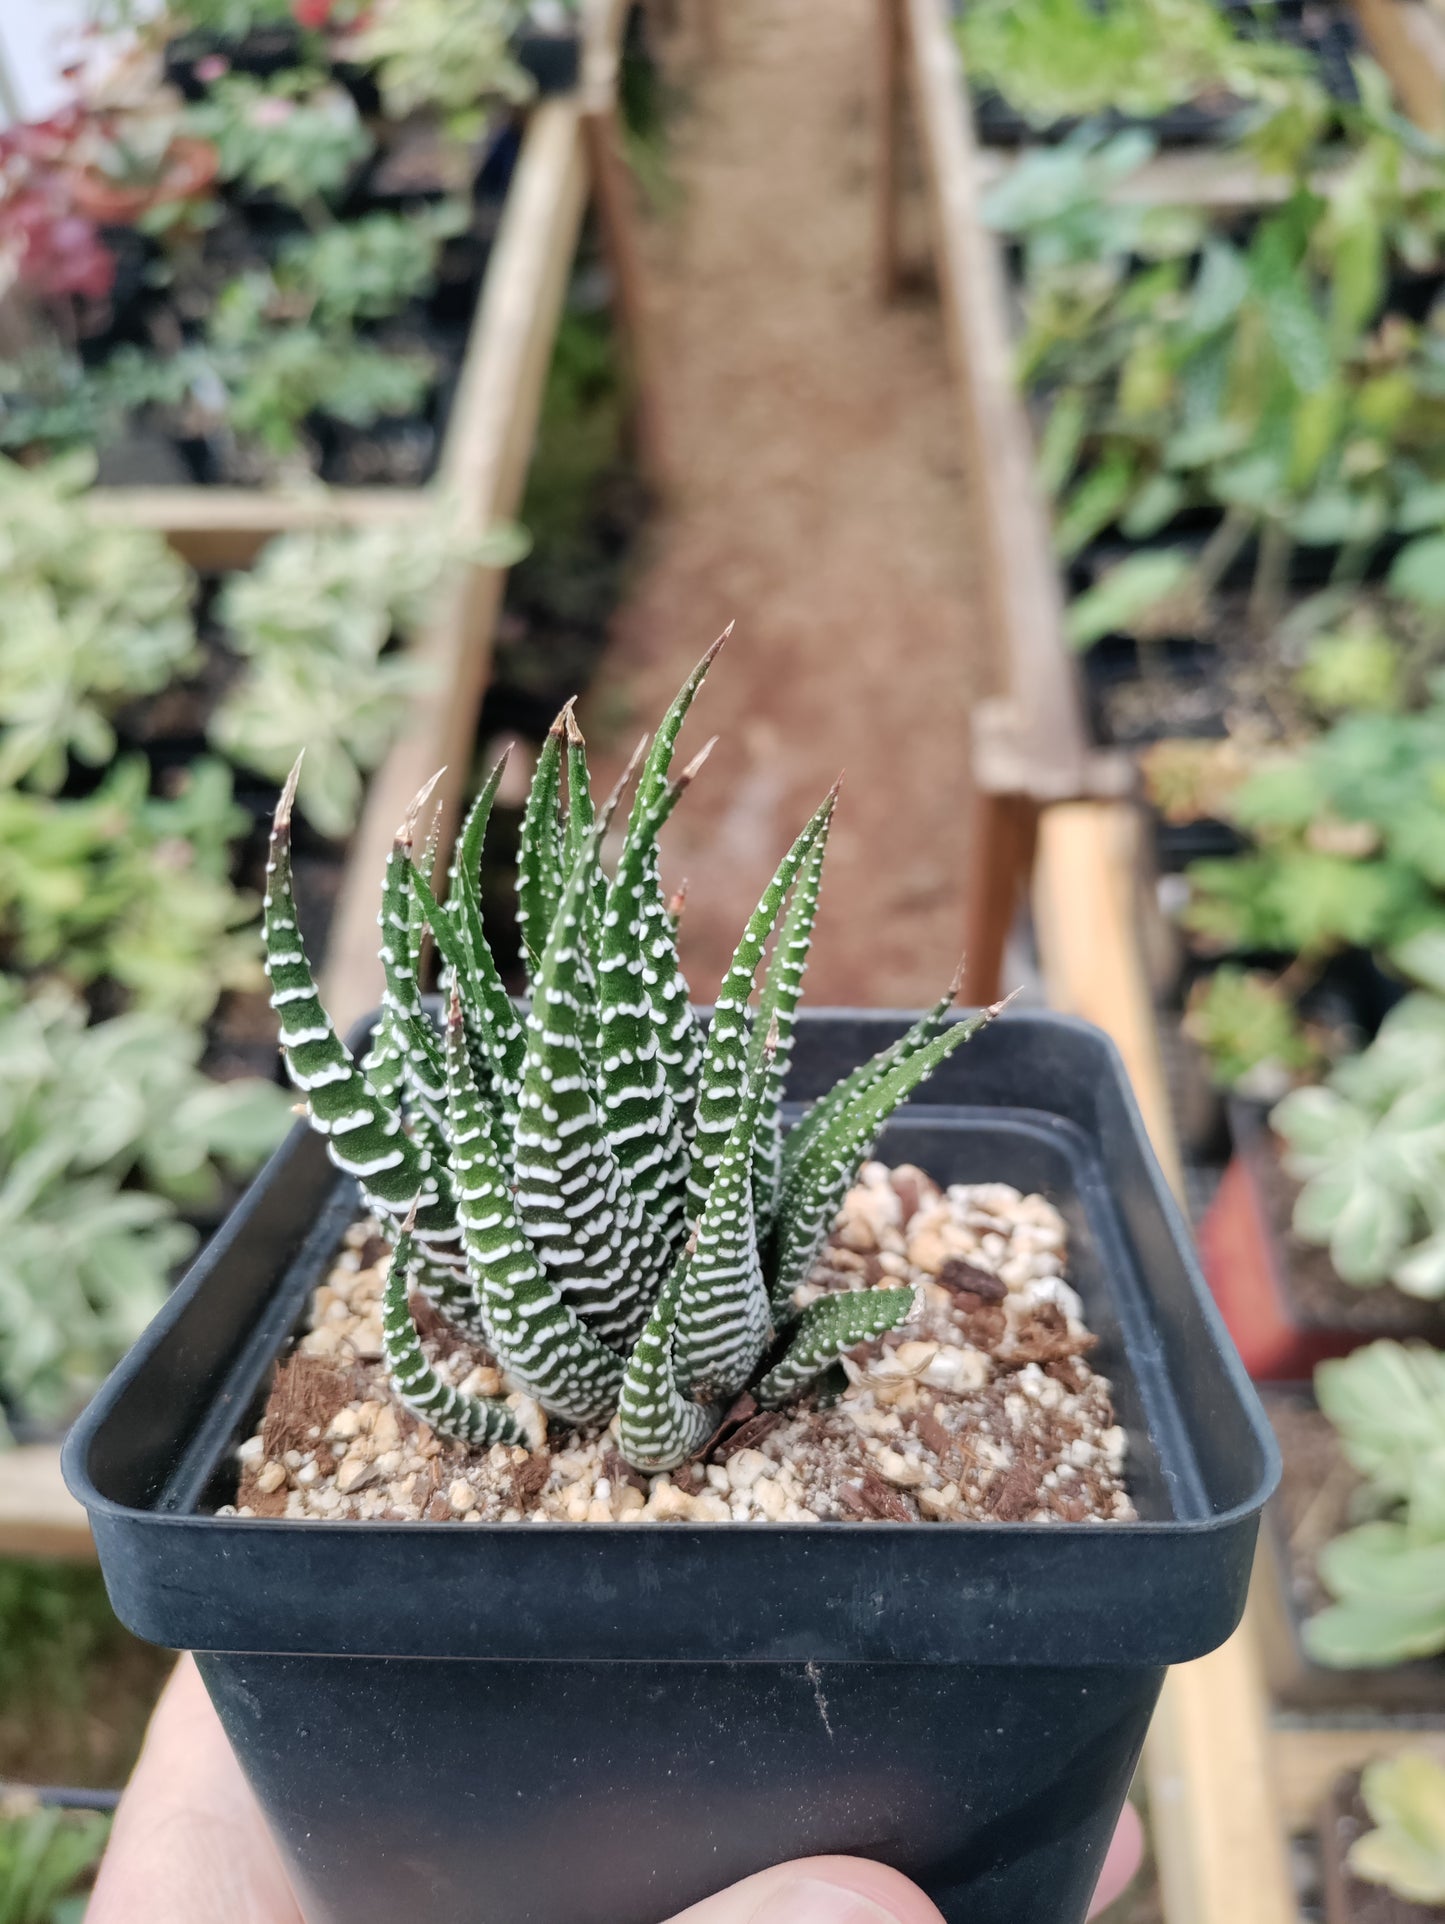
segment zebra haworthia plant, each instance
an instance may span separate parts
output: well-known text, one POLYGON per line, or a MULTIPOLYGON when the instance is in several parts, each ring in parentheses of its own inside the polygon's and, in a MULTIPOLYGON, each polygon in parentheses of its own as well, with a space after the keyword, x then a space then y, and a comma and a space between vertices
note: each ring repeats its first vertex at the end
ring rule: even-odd
POLYGON ((383 1006, 369 1054, 355 1061, 324 1011, 298 931, 289 851, 294 772, 275 815, 265 910, 266 961, 288 1069, 335 1164, 353 1175, 394 1245, 384 1311, 385 1354, 397 1395, 439 1432, 474 1443, 540 1441, 523 1403, 473 1397, 445 1383, 426 1358, 408 1304, 413 1286, 493 1354, 511 1382, 551 1416, 575 1426, 616 1422, 620 1452, 639 1471, 671 1469, 704 1447, 728 1402, 749 1387, 763 1406, 778 1406, 825 1378, 850 1349, 906 1321, 915 1304, 912 1288, 874 1288, 795 1304, 856 1168, 888 1114, 994 1012, 949 1022, 956 985, 896 1043, 846 1077, 784 1136, 780 1112, 836 789, 828 795, 781 861, 741 938, 706 1028, 691 1009, 677 951, 674 909, 659 883, 658 834, 707 754, 673 777, 673 745, 718 645, 714 644, 605 806, 594 813, 583 740, 567 705, 539 754, 520 839, 516 900, 530 990, 524 1006, 509 998, 482 923, 479 857, 502 766, 492 771, 464 822, 442 892, 434 835, 417 844, 422 795, 397 835, 382 887, 383 1006), (428 932, 439 961, 448 1017, 440 1031, 424 1009, 420 988, 428 932), (600 863, 601 841, 632 780, 637 786, 611 879, 600 863))

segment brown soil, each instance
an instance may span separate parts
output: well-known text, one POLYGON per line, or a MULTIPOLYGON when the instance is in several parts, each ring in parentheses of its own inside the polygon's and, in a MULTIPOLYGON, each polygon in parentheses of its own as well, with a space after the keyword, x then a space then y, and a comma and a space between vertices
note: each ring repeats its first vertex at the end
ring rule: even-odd
POLYGON ((1250 1167, 1259 1186, 1268 1222, 1282 1260, 1279 1272, 1292 1316, 1299 1327, 1344 1329, 1364 1337, 1419 1338, 1437 1342, 1445 1337, 1445 1310, 1439 1305, 1422 1302, 1387 1284, 1370 1290, 1345 1285, 1334 1270, 1327 1250, 1297 1237, 1290 1224, 1299 1186, 1284 1169, 1277 1139, 1265 1130, 1249 1149, 1250 1167))
POLYGON ((714 759, 668 830, 667 875, 693 882, 683 926, 683 952, 697 996, 710 998, 773 863, 841 770, 847 771, 809 983, 812 1002, 917 1005, 933 1000, 953 972, 961 944, 971 706, 991 688, 959 451, 960 429, 935 302, 883 308, 871 283, 873 0, 835 0, 827 7, 734 0, 725 10, 727 53, 698 82, 691 109, 677 126, 673 162, 682 204, 647 233, 657 387, 677 482, 654 530, 654 556, 614 623, 612 646, 589 707, 603 778, 615 778, 645 719, 659 713, 704 647, 733 618, 738 624, 683 744, 722 734, 714 759))
POLYGON ((1386 1888, 1353 1875, 1346 1861, 1349 1848, 1374 1827, 1361 1796, 1359 1775, 1351 1775, 1338 1783, 1321 1814, 1319 1832, 1324 1874, 1326 1924, 1440 1924, 1441 1908, 1413 1903, 1386 1888))

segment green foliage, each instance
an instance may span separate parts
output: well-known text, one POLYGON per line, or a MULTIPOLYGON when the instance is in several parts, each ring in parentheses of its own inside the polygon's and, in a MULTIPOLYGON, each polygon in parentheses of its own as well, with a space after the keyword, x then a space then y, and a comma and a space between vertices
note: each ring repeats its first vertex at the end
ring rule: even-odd
POLYGON ((1445 835, 1440 831, 1445 800, 1445 694, 1436 675, 1431 705, 1417 714, 1365 713, 1346 716, 1319 736, 1262 764, 1228 798, 1229 819, 1255 837, 1258 847, 1238 859, 1195 863, 1188 872, 1193 895, 1185 917, 1188 926, 1219 948, 1321 956, 1344 944, 1388 948, 1445 922, 1440 896, 1445 887, 1445 835))
POLYGON ((1339 627, 1313 637, 1295 680, 1300 693, 1320 715, 1333 716, 1362 710, 1392 712, 1404 706, 1406 654, 1399 640, 1367 609, 1348 615, 1339 627))
POLYGON ((1381 1341, 1316 1369, 1316 1391, 1320 1405, 1338 1432, 1345 1457, 1367 1480, 1366 1498, 1377 1516, 1333 1540, 1320 1555, 1319 1574, 1335 1601, 1305 1625, 1305 1643, 1315 1660, 1334 1667, 1380 1667, 1445 1651, 1445 1356, 1425 1345, 1381 1341))
POLYGON ((190 573, 161 537, 104 525, 90 516, 81 497, 93 473, 93 462, 82 454, 29 470, 0 459, 0 570, 6 585, 6 615, 0 634, 0 786, 24 779, 51 791, 61 786, 70 754, 90 765, 103 765, 115 753, 116 741, 109 717, 123 700, 158 691, 195 659, 190 573))
POLYGON ((211 84, 204 99, 187 109, 187 128, 216 146, 222 177, 254 194, 272 194, 293 206, 308 210, 341 194, 374 146, 349 93, 317 72, 287 68, 264 82, 246 73, 228 73, 211 84))
POLYGON ((1357 1877, 1386 1887, 1408 1903, 1429 1906, 1445 1905, 1445 1767, 1424 1750, 1405 1750, 1392 1757, 1375 1759, 1362 1772, 1361 1792, 1375 1829, 1355 1841, 1348 1854, 1348 1866, 1357 1877))
POLYGON ((1223 964, 1192 991, 1183 1023, 1184 1032, 1205 1052, 1217 1083, 1253 1100, 1274 1101, 1296 1082, 1317 1072, 1322 1062, 1321 1052, 1278 982, 1261 973, 1223 964))
POLYGON ((322 331, 387 318, 432 291, 441 244, 467 227, 467 211, 461 203, 448 202, 402 216, 378 211, 310 235, 292 237, 281 246, 276 281, 286 299, 298 296, 307 303, 311 318, 322 331))
POLYGON ((240 277, 223 291, 209 320, 207 356, 227 395, 224 421, 240 435, 255 438, 273 454, 286 456, 300 447, 302 424, 311 413, 321 413, 361 429, 387 416, 403 416, 417 411, 432 381, 434 369, 428 356, 393 352, 354 335, 347 326, 325 330, 310 323, 272 319, 279 292, 270 275, 256 273, 240 277))
POLYGON ((78 1889, 98 1865, 112 1822, 108 1814, 43 1807, 18 1797, 0 1801, 0 1924, 83 1924, 85 1897, 78 1889))
POLYGON ((89 367, 70 349, 46 339, 11 362, 0 363, 0 451, 19 453, 105 446, 116 439, 132 416, 151 406, 173 407, 181 401, 196 370, 196 357, 187 350, 162 358, 127 342, 116 347, 99 366, 89 367))
POLYGON ((252 31, 269 25, 290 24, 292 20, 290 0, 168 0, 167 17, 178 27, 214 35, 225 39, 240 40, 252 31))
POLYGON ((1041 472, 1056 501, 1056 547, 1069 559, 1110 527, 1137 541, 1162 533, 1182 511, 1216 510, 1223 521, 1201 556, 1137 556, 1124 575, 1093 588, 1072 616, 1075 641, 1086 647, 1110 628, 1140 636, 1208 628, 1220 580, 1240 557, 1254 551, 1251 629, 1267 634, 1280 619, 1294 546, 1342 546, 1338 582, 1356 583, 1375 547, 1391 532, 1410 537, 1391 571, 1391 591, 1424 611, 1445 606, 1445 477, 1438 458, 1445 424, 1445 343, 1434 328, 1379 314, 1391 268, 1437 261, 1445 249, 1445 153, 1403 128, 1364 68, 1364 104, 1346 111, 1352 144, 1326 195, 1298 164, 1285 202, 1238 237, 1210 231, 1199 220, 1115 198, 1151 151, 1137 134, 1105 140, 1087 127, 1060 148, 1024 158, 989 199, 990 219, 1024 245, 1024 318, 1018 378, 1042 405, 1041 472))
POLYGON ((252 570, 228 577, 216 604, 230 647, 246 659, 246 671, 225 697, 211 722, 211 740, 237 761, 279 781, 304 749, 301 798, 309 819, 324 835, 345 836, 357 819, 366 773, 379 762, 405 715, 404 698, 417 686, 418 668, 402 651, 386 652, 394 635, 408 636, 421 629, 451 571, 465 561, 507 567, 526 545, 515 529, 500 528, 477 540, 458 536, 454 517, 440 511, 416 523, 291 534, 271 541, 252 570))
POLYGON ((92 797, 51 800, 12 790, 0 790, 0 936, 13 967, 57 976, 77 988, 106 980, 126 990, 133 1004, 198 1022, 208 1017, 222 989, 254 987, 259 980, 249 931, 257 904, 230 887, 230 846, 249 820, 233 803, 231 773, 219 761, 204 759, 192 764, 177 795, 169 800, 150 797, 148 765, 134 756, 116 764, 92 797))
POLYGON ((674 741, 716 648, 683 687, 645 756, 614 876, 604 878, 598 852, 627 782, 594 815, 583 741, 567 704, 540 757, 517 868, 530 996, 524 1022, 507 999, 482 923, 476 869, 498 770, 463 829, 444 905, 410 855, 427 790, 402 824, 383 888, 381 923, 386 992, 378 1035, 365 1065, 355 1064, 324 1013, 298 933, 290 870, 291 779, 277 814, 267 895, 267 960, 288 1068, 337 1164, 353 1174, 395 1243, 386 1319, 386 1351, 398 1395, 446 1433, 469 1440, 522 1439, 534 1421, 525 1404, 477 1401, 443 1385, 419 1350, 405 1305, 413 1271, 444 1315, 482 1340, 545 1414, 573 1424, 618 1420, 619 1449, 640 1470, 670 1469, 703 1447, 729 1401, 751 1382, 766 1402, 782 1402, 818 1379, 851 1347, 908 1317, 910 1291, 866 1291, 800 1317, 796 1300, 860 1159, 889 1113, 991 1014, 948 1025, 953 990, 901 1040, 815 1105, 775 1154, 782 1097, 835 790, 785 854, 742 935, 704 1038, 690 1009, 657 867, 657 835, 704 759, 671 777, 674 741), (427 928, 441 959, 450 1008, 444 1044, 421 1009, 418 971, 427 928), (748 1006, 773 934, 756 1020, 748 1006))
POLYGON ((1337 1274, 1353 1287, 1373 1288, 1388 1280, 1407 1293, 1429 1299, 1445 1298, 1445 1000, 1421 991, 1408 997, 1388 1014, 1374 1042, 1362 1053, 1339 1064, 1323 1087, 1294 1090, 1273 1112, 1271 1123, 1286 1145, 1285 1166, 1304 1184, 1296 1203, 1293 1227, 1305 1240, 1327 1246, 1337 1274))
POLYGON ((1234 32, 1226 12, 1204 0, 1045 0, 968 0, 957 28, 971 78, 1000 92, 1036 125, 1113 110, 1146 118, 1213 93, 1278 103, 1314 89, 1305 55, 1278 43, 1246 41, 1234 32))
POLYGON ((220 1171, 246 1173, 277 1143, 289 1119, 284 1095, 268 1082, 213 1083, 198 1070, 201 1035, 158 1011, 136 1011, 87 1027, 84 1007, 62 994, 48 991, 24 1003, 15 984, 0 979, 0 1382, 38 1419, 65 1418, 135 1338, 161 1303, 173 1268, 195 1245, 195 1232, 178 1216, 178 1205, 197 1206, 216 1197, 220 1171))
POLYGON ((392 0, 362 29, 359 56, 374 66, 388 116, 400 120, 422 109, 433 109, 458 137, 470 138, 480 130, 487 104, 496 101, 519 103, 531 97, 534 82, 511 58, 508 41, 526 12, 519 0, 392 0))

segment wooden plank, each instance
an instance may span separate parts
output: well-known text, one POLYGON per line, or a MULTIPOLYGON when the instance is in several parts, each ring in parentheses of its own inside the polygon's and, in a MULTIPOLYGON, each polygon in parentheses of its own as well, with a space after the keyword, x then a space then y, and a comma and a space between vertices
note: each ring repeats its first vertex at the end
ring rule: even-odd
POLYGON ((1005 666, 1003 688, 976 708, 975 778, 984 788, 1033 794, 1040 802, 1074 796, 1086 791, 1089 757, 1077 666, 1063 644, 1063 592, 1053 554, 1047 507, 1037 483, 1029 423, 1014 380, 1001 251, 981 219, 978 157, 965 81, 945 0, 906 0, 909 61, 928 186, 934 250, 950 357, 962 405, 966 463, 974 498, 987 617, 1005 666))
MULTIPOLYGON (((1267 1708, 1251 1622, 1247 1620, 1221 1650, 1169 1672, 1145 1749, 1154 1848, 1169 1924, 1297 1924, 1286 1843, 1273 1793, 1267 1708)), ((1035 929, 1051 1005, 1093 1021, 1109 1033, 1120 1050, 1162 1167, 1178 1191, 1181 1172, 1134 913, 1139 833, 1139 811, 1124 801, 1064 803, 1044 810, 1039 820, 1034 895, 1035 929)))
POLYGON ((1052 1006, 1104 1027, 1118 1046, 1162 1168, 1177 1192, 1182 1189, 1182 1172, 1174 1134, 1145 970, 1136 935, 1134 895, 1140 836, 1139 811, 1125 801, 1087 801, 1050 806, 1040 816, 1033 900, 1036 940, 1052 1006))
MULTIPOLYGON (((580 101, 571 96, 545 102, 531 115, 494 252, 455 413, 466 428, 450 441, 445 483, 479 529, 516 511, 531 454, 543 388, 581 223, 586 187, 580 101)), ((412 703, 408 726, 372 780, 333 923, 324 979, 328 1006, 342 1028, 376 1004, 381 986, 375 922, 377 887, 396 828, 414 794, 443 765, 449 771, 438 790, 448 834, 470 775, 469 759, 504 579, 495 571, 469 569, 438 618, 414 648, 425 681, 412 703)))
POLYGON ((0 1558, 45 1558, 93 1562, 95 1553, 85 1509, 70 1495, 61 1475, 59 1447, 55 1445, 28 1445, 0 1454, 0 1558))
POLYGON ((1146 1745, 1145 1764, 1151 1833, 1167 1924, 1299 1924, 1286 1841, 1272 1770, 1274 1764, 1262 1687, 1247 1624, 1218 1651, 1169 1672, 1146 1745))
POLYGON ((1271 1774, 1283 1826, 1289 1834, 1299 1834, 1313 1827, 1320 1805, 1334 1781, 1345 1772, 1357 1770, 1372 1759, 1410 1749, 1421 1749, 1445 1765, 1445 1727, 1417 1728, 1398 1724, 1361 1727, 1312 1723, 1306 1726, 1276 1729, 1270 1739, 1271 1774))
POLYGON ((971 814, 970 853, 966 906, 963 999, 973 1005, 992 1004, 1005 990, 1001 978, 1005 946, 1033 867, 1039 807, 1028 795, 996 793, 982 788, 975 790, 971 814))
POLYGON ((89 509, 97 519, 113 525, 140 527, 164 535, 191 564, 202 571, 220 571, 249 565, 261 547, 279 532, 317 528, 390 525, 436 512, 435 496, 427 489, 331 490, 318 485, 306 489, 274 490, 209 487, 139 488, 96 488, 88 498, 89 509))
POLYGON ((1352 0, 1353 9, 1372 53, 1389 78, 1407 114, 1424 130, 1437 136, 1445 132, 1445 24, 1420 0, 1352 0))

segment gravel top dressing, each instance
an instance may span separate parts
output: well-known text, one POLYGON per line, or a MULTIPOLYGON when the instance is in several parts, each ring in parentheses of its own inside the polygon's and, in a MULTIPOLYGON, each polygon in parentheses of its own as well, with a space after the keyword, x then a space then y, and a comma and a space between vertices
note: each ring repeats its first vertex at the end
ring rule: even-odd
MULTIPOLYGON (((1051 1202, 1000 1183, 939 1187, 917 1168, 866 1163, 848 1195, 799 1304, 826 1292, 915 1284, 919 1303, 910 1322, 843 1359, 846 1387, 830 1406, 807 1396, 791 1409, 763 1411, 744 1394, 699 1458, 680 1469, 647 1477, 622 1461, 612 1429, 577 1431, 554 1424, 549 1445, 476 1448, 440 1439, 391 1394, 383 1362, 381 1315, 388 1252, 371 1222, 354 1224, 326 1281, 315 1290, 306 1331, 280 1365, 259 1430, 240 1446, 238 1500, 219 1514, 276 1518, 509 1522, 1128 1520, 1135 1514, 1124 1480, 1125 1434, 1115 1421, 1109 1385, 1085 1360, 1095 1344, 1068 1281, 1065 1223, 1051 1202)), ((444 1378, 476 1395, 497 1396, 507 1388, 492 1360, 415 1295, 412 1302, 427 1354, 444 1378)), ((542 1435, 542 1412, 520 1393, 509 1400, 542 1435)))

